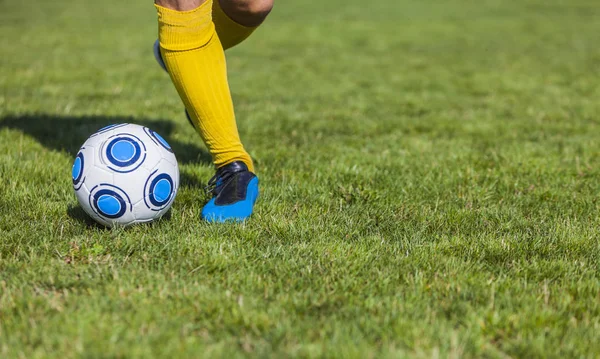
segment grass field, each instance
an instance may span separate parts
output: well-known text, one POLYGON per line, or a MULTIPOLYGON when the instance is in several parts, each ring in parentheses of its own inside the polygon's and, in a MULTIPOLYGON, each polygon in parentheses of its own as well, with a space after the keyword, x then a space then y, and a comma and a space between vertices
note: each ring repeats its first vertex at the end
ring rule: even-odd
POLYGON ((600 357, 600 46, 600 8, 595 0, 382 1, 280 0, 267 23, 247 42, 228 53, 229 72, 241 136, 256 162, 263 189, 254 218, 244 224, 209 225, 198 220, 206 197, 202 188, 213 172, 205 149, 186 121, 173 86, 152 59, 151 45, 156 37, 156 16, 150 0, 114 1, 1 1, 0 29, 0 358, 186 357, 600 357), (110 230, 93 225, 78 206, 70 182, 70 168, 77 149, 94 130, 117 121, 146 124, 171 141, 180 162, 182 186, 169 218, 148 226, 110 230))

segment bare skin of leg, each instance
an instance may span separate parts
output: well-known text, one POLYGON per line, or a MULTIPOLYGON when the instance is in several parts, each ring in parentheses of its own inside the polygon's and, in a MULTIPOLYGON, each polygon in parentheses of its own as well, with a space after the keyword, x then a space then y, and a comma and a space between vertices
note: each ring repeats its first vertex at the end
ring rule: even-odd
POLYGON ((201 4, 205 2, 205 0, 155 0, 155 3, 160 6, 170 9, 180 11, 187 11, 192 10, 198 8, 201 4))
MULTIPOLYGON (((265 19, 272 9, 274 0, 213 0, 219 1, 222 9, 228 16, 236 22, 244 26, 253 27, 260 25, 265 19)), ((186 11, 195 9, 207 0, 155 0, 156 4, 167 8, 179 11, 186 11)))
POLYGON ((247 27, 255 27, 261 24, 266 18, 272 9, 274 0, 213 0, 216 1, 220 1, 221 8, 231 19, 240 24, 247 27))

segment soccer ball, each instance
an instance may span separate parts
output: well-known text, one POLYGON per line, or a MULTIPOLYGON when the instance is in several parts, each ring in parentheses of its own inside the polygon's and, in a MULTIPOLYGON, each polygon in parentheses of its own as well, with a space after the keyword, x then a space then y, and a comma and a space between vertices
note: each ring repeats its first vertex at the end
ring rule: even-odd
POLYGON ((179 185, 179 172, 176 158, 169 144, 157 133, 147 127, 131 124, 116 124, 101 129, 89 137, 79 150, 72 168, 72 180, 76 196, 81 206, 87 214, 100 224, 110 227, 117 225, 124 226, 156 220, 164 215, 170 208, 176 196, 179 185))

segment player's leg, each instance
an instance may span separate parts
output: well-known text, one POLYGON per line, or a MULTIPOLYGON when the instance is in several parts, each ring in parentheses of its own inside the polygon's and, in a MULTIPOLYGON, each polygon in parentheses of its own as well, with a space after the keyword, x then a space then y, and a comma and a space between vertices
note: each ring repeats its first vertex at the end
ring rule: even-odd
POLYGON ((259 25, 263 23, 273 7, 273 0, 214 0, 213 7, 213 20, 219 37, 224 49, 228 49, 240 43, 250 36, 259 25))
POLYGON ((212 21, 212 0, 155 0, 158 15, 160 47, 163 61, 194 125, 200 134, 212 156, 214 163, 218 170, 215 180, 215 196, 203 210, 203 215, 207 220, 219 221, 230 219, 245 219, 250 215, 258 193, 258 181, 253 172, 253 162, 240 141, 227 79, 227 72, 224 52, 212 21))
MULTIPOLYGON (((217 33, 224 49, 226 50, 242 42, 251 35, 266 18, 272 9, 274 0, 213 0, 213 21, 217 33)), ((157 61, 166 72, 166 68, 161 57, 159 41, 157 40, 154 45, 154 54, 157 61)))

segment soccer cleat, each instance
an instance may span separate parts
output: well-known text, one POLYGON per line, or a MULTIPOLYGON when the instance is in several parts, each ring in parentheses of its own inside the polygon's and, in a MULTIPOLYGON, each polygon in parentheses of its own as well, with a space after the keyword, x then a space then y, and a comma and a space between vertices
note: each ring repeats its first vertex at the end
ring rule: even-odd
POLYGON ((240 161, 236 161, 218 169, 215 175, 211 179, 208 184, 214 196, 204 207, 202 211, 202 218, 210 222, 243 221, 250 217, 253 212, 253 208, 259 194, 258 184, 259 182, 255 174, 249 171, 247 165, 240 161))
POLYGON ((157 62, 165 72, 168 72, 166 66, 166 65, 162 57, 160 49, 160 43, 158 39, 154 42, 153 49, 154 56, 157 62))

